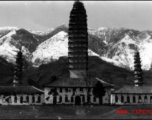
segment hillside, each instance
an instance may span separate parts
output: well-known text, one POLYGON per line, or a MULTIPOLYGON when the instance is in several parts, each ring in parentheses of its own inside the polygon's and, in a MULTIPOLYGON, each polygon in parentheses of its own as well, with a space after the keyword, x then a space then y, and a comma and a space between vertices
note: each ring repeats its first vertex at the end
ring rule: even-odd
MULTIPOLYGON (((107 82, 113 83, 115 86, 115 88, 118 88, 123 86, 124 85, 133 85, 134 77, 133 72, 120 67, 114 65, 103 60, 97 56, 90 56, 89 59, 89 69, 88 71, 89 77, 97 77, 107 82)), ((40 86, 42 87, 42 85, 48 83, 53 75, 55 75, 58 77, 69 77, 68 64, 68 58, 66 57, 60 57, 59 59, 50 63, 44 64, 36 68, 31 66, 27 67, 24 71, 22 83, 23 81, 23 84, 28 84, 28 80, 30 79, 34 81, 40 86)), ((13 73, 13 65, 7 62, 5 59, 1 58, 2 61, 0 61, 1 66, 0 71, 0 77, 1 79, 0 84, 3 85, 7 85, 12 83, 13 73)), ((151 71, 144 71, 144 75, 143 73, 144 79, 144 83, 147 84, 152 84, 152 81, 149 80, 152 78, 151 71)))
MULTIPOLYGON (((119 67, 116 66, 106 62, 99 58, 100 57, 94 56, 90 56, 89 59, 89 67, 88 74, 89 72, 89 77, 97 77, 108 82, 113 83, 118 87, 122 86, 122 84, 132 84, 134 78, 133 73, 123 68, 119 67)), ((49 82, 51 76, 55 75, 58 77, 69 77, 68 65, 68 61, 67 57, 60 57, 59 60, 46 64, 41 65, 36 71, 30 74, 29 75, 30 78, 36 81, 37 81, 38 84, 42 85, 49 82)))
POLYGON ((14 69, 12 64, 7 62, 5 59, 1 58, 0 59, 0 85, 7 84, 13 83, 12 82, 13 78, 12 80, 13 73, 13 69, 14 69))
MULTIPOLYGON (((89 67, 88 74, 89 72, 89 77, 97 77, 108 82, 113 83, 117 86, 120 87, 122 83, 128 84, 132 84, 132 81, 134 77, 132 72, 129 71, 125 69, 111 64, 104 61, 98 57, 96 56, 90 56, 89 59, 89 67), (116 72, 113 72, 114 71, 116 72)), ((68 65, 68 61, 67 57, 60 57, 59 60, 46 64, 44 64, 37 68, 32 67, 28 67, 26 68, 28 69, 24 70, 23 79, 23 83, 26 84, 28 83, 28 79, 31 79, 36 82, 41 86, 46 83, 48 83, 51 77, 51 76, 55 75, 58 77, 69 77, 68 65)), ((7 61, 2 58, 1 59, 5 62, 0 62, 1 64, 0 72, 1 82, 3 84, 9 84, 12 82, 13 74, 13 65, 7 62, 7 61), (5 72, 6 71, 8 72, 5 72)))

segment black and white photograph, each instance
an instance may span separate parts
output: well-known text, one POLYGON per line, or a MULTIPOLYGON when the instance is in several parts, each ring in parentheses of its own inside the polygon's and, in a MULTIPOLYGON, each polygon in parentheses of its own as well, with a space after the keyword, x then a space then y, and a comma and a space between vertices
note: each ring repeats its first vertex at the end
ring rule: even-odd
POLYGON ((152 1, 96 1, 72 0, 70 1, 0 1, 0 119, 87 119, 152 119, 152 1))

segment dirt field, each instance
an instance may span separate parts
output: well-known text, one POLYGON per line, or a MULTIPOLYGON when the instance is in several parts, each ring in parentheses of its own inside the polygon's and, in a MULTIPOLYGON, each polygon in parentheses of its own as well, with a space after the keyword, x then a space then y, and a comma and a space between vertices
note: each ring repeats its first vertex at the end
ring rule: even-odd
POLYGON ((152 114, 148 113, 141 113, 134 111, 134 113, 131 112, 134 110, 152 110, 152 106, 150 105, 146 105, 148 106, 0 106, 0 119, 13 119, 11 118, 17 119, 21 118, 28 119, 32 118, 33 120, 35 118, 40 119, 40 118, 43 119, 132 119, 137 119, 141 118, 152 119, 152 114), (117 110, 126 110, 129 112, 127 113, 117 113, 116 114, 117 110))

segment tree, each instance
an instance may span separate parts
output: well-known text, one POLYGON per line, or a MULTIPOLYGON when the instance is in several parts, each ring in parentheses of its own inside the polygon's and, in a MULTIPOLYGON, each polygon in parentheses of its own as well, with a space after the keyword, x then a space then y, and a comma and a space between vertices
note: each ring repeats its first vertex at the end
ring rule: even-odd
POLYGON ((142 75, 141 63, 140 59, 140 55, 138 51, 136 51, 134 57, 134 73, 136 81, 135 79, 135 85, 138 85, 136 86, 141 85, 143 84, 142 75))
POLYGON ((14 75, 13 84, 21 84, 22 83, 22 79, 23 65, 23 58, 21 49, 21 47, 17 53, 16 62, 15 66, 14 75))
POLYGON ((58 77, 55 75, 53 75, 52 77, 51 75, 50 82, 54 82, 54 81, 58 80, 58 77))
POLYGON ((105 94, 106 90, 105 92, 105 88, 102 83, 98 81, 95 86, 93 90, 93 94, 96 95, 94 96, 99 98, 99 101, 100 105, 103 103, 102 99, 105 94))

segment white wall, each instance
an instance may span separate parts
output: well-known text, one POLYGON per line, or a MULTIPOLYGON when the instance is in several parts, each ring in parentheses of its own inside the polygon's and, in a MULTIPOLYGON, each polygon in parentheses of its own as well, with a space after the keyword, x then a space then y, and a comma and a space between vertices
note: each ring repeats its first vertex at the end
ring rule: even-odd
MULTIPOLYGON (((80 91, 80 88, 77 88, 75 93, 73 102, 71 102, 71 98, 73 94, 73 88, 67 88, 68 90, 68 92, 66 92, 66 88, 62 88, 62 91, 61 93, 60 90, 61 88, 56 88, 58 92, 59 95, 57 97, 57 102, 59 101, 59 96, 62 96, 62 101, 61 103, 56 103, 59 104, 75 104, 75 98, 76 96, 80 96, 81 98, 81 102, 82 100, 82 95, 86 96, 85 97, 85 101, 80 103, 83 104, 85 102, 87 102, 87 92, 86 88, 82 88, 82 91, 80 91), (67 102, 66 103, 65 98, 66 94, 68 97, 69 102, 67 102)), ((51 89, 55 89, 50 87, 45 87, 44 89, 45 95, 45 103, 48 104, 53 104, 53 95, 48 95, 48 93, 51 89), (48 99, 47 101, 46 99, 47 97, 48 99)), ((103 98, 103 104, 107 103, 106 104, 110 103, 110 96, 111 92, 110 88, 107 88, 106 91, 105 96, 103 98)), ((95 104, 99 104, 99 98, 95 98, 97 99, 94 101, 94 97, 92 92, 93 90, 93 88, 91 88, 90 93, 91 95, 90 102, 95 104)))
POLYGON ((38 95, 39 94, 35 94, 34 97, 35 97, 35 101, 33 104, 32 99, 32 95, 28 95, 25 94, 21 95, 16 95, 17 97, 17 102, 15 102, 15 96, 13 95, 6 95, 8 96, 4 95, 0 95, 0 104, 3 105, 42 105, 44 102, 44 94, 38 95), (39 96, 40 96, 41 100, 40 99, 40 103, 37 103, 38 97, 39 96), (23 96, 23 103, 21 103, 20 98, 21 100, 21 96, 23 96), (29 101, 27 101, 26 97, 29 96, 29 101), (9 101, 8 99, 9 102, 6 101, 6 97, 7 99, 9 96, 9 101))
POLYGON ((111 104, 118 104, 122 105, 126 104, 124 105, 137 104, 152 104, 152 99, 149 98, 152 96, 152 94, 115 94, 113 94, 115 93, 111 94, 111 104), (128 95, 130 99, 130 103, 127 102, 127 97, 128 95), (116 95, 118 96, 118 102, 115 101, 116 97, 116 95), (124 101, 121 100, 121 96, 124 96, 124 101), (135 103, 133 100, 133 96, 135 96, 135 103), (139 100, 139 96, 141 96, 141 100, 139 100), (145 96, 147 96, 147 98, 145 101, 145 96))

